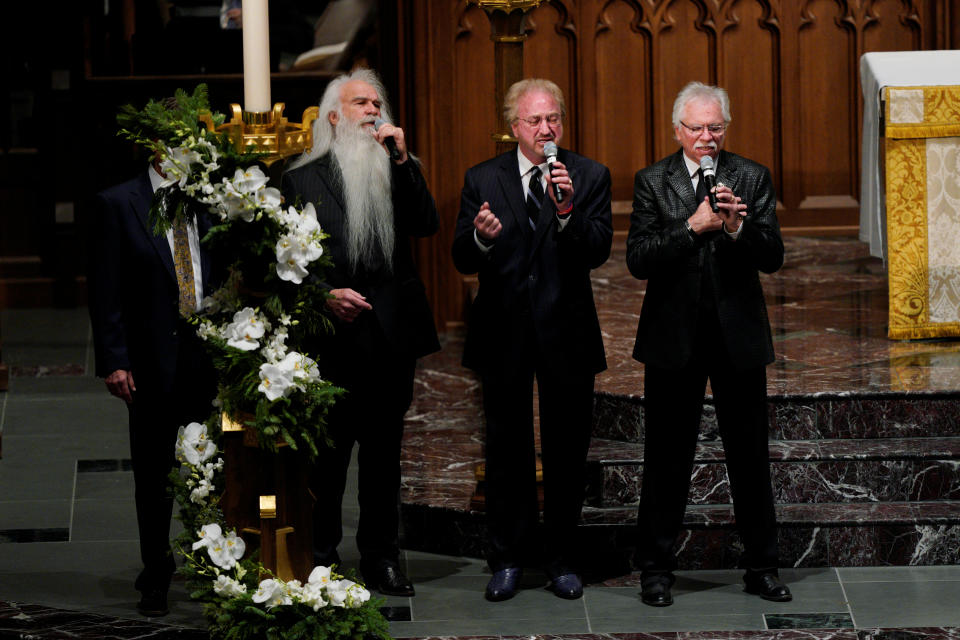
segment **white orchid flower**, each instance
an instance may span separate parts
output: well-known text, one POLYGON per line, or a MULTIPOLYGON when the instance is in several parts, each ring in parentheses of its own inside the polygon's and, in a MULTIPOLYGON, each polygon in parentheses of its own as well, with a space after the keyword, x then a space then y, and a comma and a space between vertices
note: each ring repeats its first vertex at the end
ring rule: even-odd
POLYGON ((293 379, 311 382, 319 379, 319 372, 315 361, 308 357, 297 352, 289 352, 282 361, 279 366, 292 373, 293 379))
POLYGON ((330 567, 322 566, 316 566, 309 575, 308 580, 308 585, 318 585, 325 588, 330 583, 331 577, 331 571, 330 567))
POLYGON ((190 496, 190 500, 195 503, 200 504, 204 502, 214 488, 211 482, 207 479, 202 479, 191 492, 190 496))
POLYGON ((211 540, 208 546, 208 553, 212 561, 219 567, 225 569, 231 569, 236 565, 237 561, 242 558, 245 551, 245 542, 237 536, 235 532, 232 532, 226 536, 222 536, 216 540, 211 540))
POLYGON ((190 174, 190 166, 194 163, 200 161, 200 153, 184 146, 174 148, 166 148, 160 163, 160 173, 165 177, 158 186, 162 188, 177 184, 182 189, 186 184, 190 174))
POLYGON ((292 600, 287 594, 282 582, 274 579, 266 579, 261 582, 256 592, 253 594, 252 599, 255 603, 262 603, 269 609, 279 605, 292 604, 292 600))
POLYGON ((319 583, 309 583, 302 588, 301 601, 308 606, 312 607, 315 612, 329 603, 325 598, 325 587, 319 583))
POLYGON ((306 266, 309 262, 303 243, 293 236, 285 235, 278 240, 275 250, 277 260, 276 269, 277 275, 282 280, 297 284, 301 284, 303 280, 309 273, 306 266))
POLYGON ((229 324, 226 330, 227 344, 232 347, 245 351, 252 351, 259 347, 259 340, 268 328, 268 324, 263 317, 256 313, 254 309, 247 307, 234 314, 233 322, 229 324))
POLYGON ((255 201, 257 206, 270 212, 276 212, 281 210, 283 200, 280 190, 274 187, 267 187, 257 191, 255 201))
MULTIPOLYGON (((347 607, 354 608, 359 608, 370 599, 371 595, 369 591, 359 584, 355 583, 351 583, 346 588, 346 594, 347 594, 345 603, 347 607)), ((347 580, 344 582, 351 582, 347 580)))
POLYGON ((353 583, 347 580, 337 580, 328 582, 326 592, 331 606, 338 607, 345 607, 348 595, 347 588, 353 583))
POLYGON ((237 597, 246 593, 246 586, 224 574, 219 575, 214 583, 214 591, 218 594, 227 597, 237 597))
POLYGON ((197 422, 193 422, 178 431, 177 448, 178 457, 194 467, 198 467, 217 453, 217 445, 208 438, 206 426, 197 422))
POLYGON ((265 394, 271 402, 282 396, 289 395, 293 389, 293 375, 292 370, 285 369, 278 364, 265 363, 260 366, 259 375, 261 383, 258 387, 258 391, 265 394))
POLYGON ((237 169, 231 182, 237 192, 248 194, 256 192, 266 186, 269 181, 269 179, 258 166, 253 165, 244 169, 237 169))
POLYGON ((193 543, 192 548, 194 551, 204 547, 208 547, 211 542, 222 538, 222 531, 220 526, 214 522, 203 526, 197 533, 199 539, 193 543))

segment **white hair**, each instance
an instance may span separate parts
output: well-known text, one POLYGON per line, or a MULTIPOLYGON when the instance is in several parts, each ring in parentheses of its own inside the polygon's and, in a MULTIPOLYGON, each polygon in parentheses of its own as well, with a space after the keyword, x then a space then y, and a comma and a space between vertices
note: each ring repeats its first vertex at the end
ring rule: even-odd
POLYGON ((362 124, 341 117, 336 125, 331 148, 344 198, 346 221, 346 235, 343 239, 351 269, 355 272, 360 264, 372 272, 384 268, 391 272, 395 241, 391 178, 391 161, 378 142, 362 124))
POLYGON ((312 129, 312 146, 310 150, 302 154, 290 163, 286 170, 291 170, 306 164, 324 155, 331 150, 335 136, 335 126, 329 122, 329 115, 332 111, 338 114, 338 121, 343 121, 342 105, 340 97, 341 89, 346 83, 356 80, 365 82, 373 87, 376 92, 381 103, 380 109, 381 117, 384 121, 392 123, 392 120, 384 86, 378 75, 373 70, 365 68, 358 68, 349 73, 338 76, 328 84, 320 101, 318 118, 314 121, 312 129))
POLYGON ((692 101, 696 100, 715 101, 719 106, 726 125, 731 121, 729 97, 726 91, 722 88, 705 84, 694 80, 683 87, 674 102, 672 116, 672 123, 674 128, 679 128, 681 124, 681 118, 686 105, 692 101))

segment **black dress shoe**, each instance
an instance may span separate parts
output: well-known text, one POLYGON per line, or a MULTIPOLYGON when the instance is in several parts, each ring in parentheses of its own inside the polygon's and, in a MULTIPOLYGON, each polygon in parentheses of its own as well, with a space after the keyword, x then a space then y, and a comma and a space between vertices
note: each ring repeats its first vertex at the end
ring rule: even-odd
POLYGON ((168 615, 169 611, 167 604, 167 594, 165 590, 159 589, 148 589, 142 592, 142 596, 137 605, 138 612, 142 615, 150 617, 156 617, 168 615))
POLYGON ((415 596, 414 586, 396 563, 384 562, 374 567, 360 570, 368 588, 376 590, 385 595, 400 596, 415 596))
POLYGON ((787 602, 792 600, 792 595, 788 587, 780 580, 778 576, 772 573, 753 574, 749 573, 743 577, 745 584, 744 591, 747 593, 757 595, 766 600, 777 602, 787 602))
POLYGON ((564 599, 577 599, 583 596, 583 589, 581 580, 576 574, 571 572, 554 577, 547 588, 557 596, 564 599))
POLYGON ((659 607, 665 607, 673 604, 673 600, 670 588, 673 582, 672 575, 667 574, 663 575, 650 577, 642 580, 642 589, 641 596, 642 602, 650 606, 659 607))
POLYGON ((507 600, 513 597, 516 593, 519 581, 522 575, 522 569, 518 567, 509 567, 494 572, 486 587, 485 594, 486 599, 494 602, 507 600))

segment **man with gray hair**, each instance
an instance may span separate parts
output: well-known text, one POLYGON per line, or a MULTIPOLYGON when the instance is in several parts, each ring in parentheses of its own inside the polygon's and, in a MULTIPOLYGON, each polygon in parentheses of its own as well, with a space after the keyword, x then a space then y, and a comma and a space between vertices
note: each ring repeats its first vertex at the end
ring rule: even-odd
POLYGON ((638 521, 638 557, 642 572, 642 601, 650 606, 669 606, 673 601, 670 591, 677 562, 674 546, 683 523, 707 380, 711 385, 737 525, 743 547, 739 565, 744 569, 745 591, 773 601, 790 601, 790 590, 779 580, 777 532, 769 465, 765 366, 774 360, 772 340, 758 273, 774 273, 783 263, 784 249, 775 212, 776 200, 769 170, 757 163, 721 149, 731 118, 726 90, 692 81, 679 93, 673 108, 673 129, 681 149, 635 174, 633 210, 627 244, 627 265, 635 278, 647 280, 633 356, 645 364, 644 396, 645 418, 644 465, 638 521), (716 188, 708 189, 711 164, 715 169, 716 188))
POLYGON ((359 486, 360 518, 356 540, 361 555, 360 570, 367 585, 387 595, 413 596, 413 586, 399 565, 399 523, 400 451, 404 416, 411 402, 416 359, 440 349, 431 311, 412 256, 409 238, 435 234, 439 223, 437 209, 415 159, 408 152, 403 130, 389 123, 390 117, 382 83, 372 70, 360 69, 332 80, 323 95, 314 129, 313 148, 294 162, 282 178, 282 190, 288 204, 313 202, 321 228, 330 235, 325 244, 334 264, 326 273, 327 305, 335 329, 311 346, 322 375, 348 392, 333 407, 327 419, 334 447, 322 449, 312 470, 310 484, 317 501, 314 510, 314 552, 316 565, 340 564, 337 547, 342 538, 341 505, 353 443, 359 444, 359 486))

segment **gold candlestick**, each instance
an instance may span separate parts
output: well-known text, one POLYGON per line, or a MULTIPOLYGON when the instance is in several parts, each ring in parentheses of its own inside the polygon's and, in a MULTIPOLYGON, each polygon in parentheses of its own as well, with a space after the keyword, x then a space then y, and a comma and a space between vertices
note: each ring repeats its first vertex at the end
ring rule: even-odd
POLYGON ((527 13, 540 5, 543 0, 468 0, 487 12, 491 27, 491 39, 495 44, 495 79, 494 98, 501 130, 490 135, 496 141, 498 153, 508 150, 516 141, 511 132, 510 123, 504 122, 501 110, 507 89, 515 82, 523 78, 523 42, 527 38, 524 27, 524 21, 527 13))
POLYGON ((239 151, 253 147, 257 152, 269 154, 261 160, 267 167, 281 159, 308 151, 312 146, 312 127, 319 114, 319 106, 312 106, 304 110, 301 123, 289 122, 282 114, 285 107, 285 103, 275 103, 272 111, 262 112, 251 112, 243 111, 238 103, 231 104, 233 116, 230 121, 215 127, 210 113, 200 113, 200 119, 206 126, 208 130, 227 135, 239 151))

